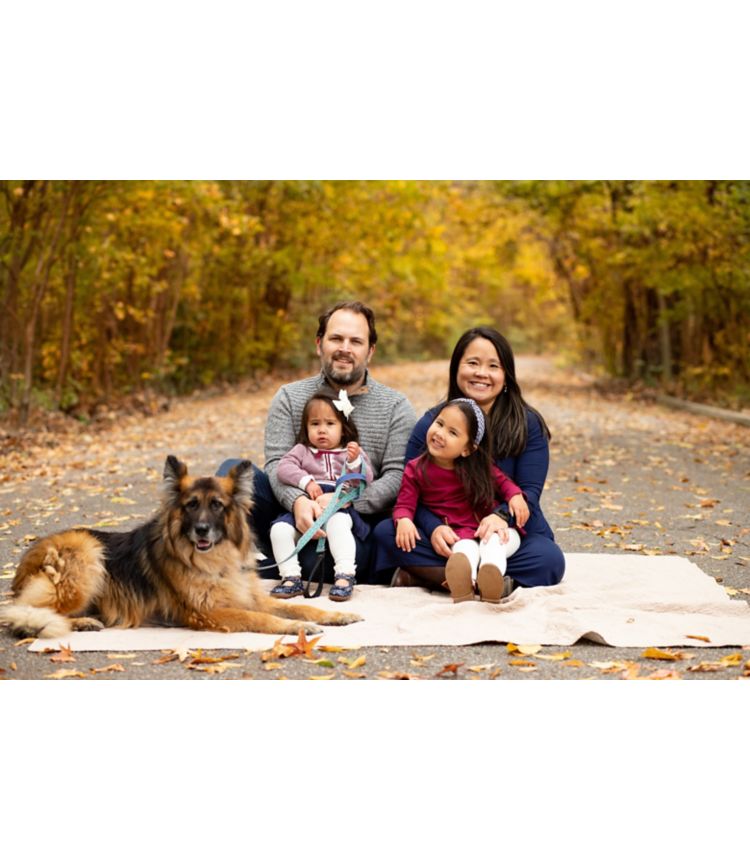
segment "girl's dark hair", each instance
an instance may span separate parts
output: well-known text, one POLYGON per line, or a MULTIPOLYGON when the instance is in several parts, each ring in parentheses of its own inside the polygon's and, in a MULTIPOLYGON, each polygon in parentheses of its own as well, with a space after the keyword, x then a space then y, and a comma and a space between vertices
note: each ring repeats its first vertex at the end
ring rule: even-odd
MULTIPOLYGON (((486 443, 486 433, 477 447, 474 442, 479 427, 475 411, 471 404, 460 401, 448 401, 441 404, 434 420, 449 406, 455 406, 461 411, 467 422, 467 430, 472 451, 468 456, 457 458, 454 462, 456 472, 460 479, 471 510, 480 517, 485 516, 494 506, 494 483, 491 470, 491 462, 486 443)), ((425 452, 425 463, 429 454, 425 452)))
POLYGON ((304 407, 299 430, 296 441, 307 446, 311 445, 307 433, 307 425, 312 404, 317 401, 328 404, 342 427, 341 447, 345 447, 350 442, 359 442, 359 434, 356 426, 351 416, 347 418, 333 403, 336 398, 325 392, 316 392, 309 398, 304 407))
POLYGON ((516 378, 515 362, 512 348, 506 338, 493 328, 483 326, 470 329, 460 336, 450 359, 448 398, 453 399, 465 396, 458 386, 457 381, 458 368, 464 354, 471 343, 478 338, 486 339, 493 344, 505 374, 505 386, 507 390, 499 394, 486 418, 487 424, 488 450, 493 459, 498 460, 521 454, 526 447, 528 434, 527 421, 527 410, 535 414, 547 439, 552 438, 549 429, 542 415, 525 401, 516 378))

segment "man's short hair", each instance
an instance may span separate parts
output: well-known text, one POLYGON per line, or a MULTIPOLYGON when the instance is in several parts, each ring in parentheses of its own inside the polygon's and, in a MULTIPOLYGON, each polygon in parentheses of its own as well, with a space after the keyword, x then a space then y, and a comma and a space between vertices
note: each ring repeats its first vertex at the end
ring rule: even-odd
POLYGON ((375 316, 373 310, 361 302, 357 301, 343 301, 336 304, 319 317, 319 325, 316 337, 323 338, 326 332, 328 323, 331 317, 336 311, 342 310, 348 310, 354 313, 363 315, 367 319, 369 334, 369 346, 372 347, 377 343, 377 334, 375 324, 375 316))

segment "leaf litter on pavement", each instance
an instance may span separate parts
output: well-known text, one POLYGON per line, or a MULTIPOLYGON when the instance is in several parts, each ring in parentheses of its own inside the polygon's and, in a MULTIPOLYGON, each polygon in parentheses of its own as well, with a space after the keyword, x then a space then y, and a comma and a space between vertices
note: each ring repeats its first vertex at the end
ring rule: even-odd
MULTIPOLYGON (((541 409, 552 429, 551 466, 545 489, 545 512, 565 550, 685 555, 705 564, 733 600, 750 597, 750 530, 741 511, 746 511, 750 436, 746 428, 671 411, 645 401, 599 395, 584 376, 555 367, 547 359, 519 357, 517 365, 526 400, 541 409)), ((151 416, 123 415, 101 425, 82 426, 74 421, 0 439, 0 578, 10 581, 19 556, 35 536, 75 525, 121 530, 143 520, 157 505, 162 463, 170 452, 185 460, 193 473, 210 473, 228 456, 244 456, 262 465, 263 432, 267 410, 279 379, 258 388, 171 400, 168 410, 151 416)), ((749 676, 747 660, 697 659, 688 651, 665 651, 682 657, 655 657, 642 650, 640 661, 597 661, 608 669, 578 659, 576 648, 549 650, 523 643, 500 658, 470 666, 457 661, 429 668, 430 655, 408 654, 405 661, 417 672, 388 668, 372 672, 376 678, 478 678, 537 671, 543 662, 569 677, 579 677, 591 668, 608 677, 674 678, 678 667, 695 674, 749 676), (671 663, 669 668, 644 669, 651 659, 671 663)), ((405 393, 419 414, 444 396, 447 361, 373 367, 375 377, 405 393)), ((262 661, 267 669, 297 656, 333 671, 314 677, 368 677, 368 665, 355 654, 325 666, 326 655, 356 650, 298 640, 274 645, 278 652, 262 661)), ((213 667, 216 675, 243 666, 234 655, 209 662, 183 649, 166 652, 150 661, 154 666, 178 664, 192 673, 213 667)), ((101 667, 102 673, 127 673, 136 655, 111 654, 117 662, 101 667)), ((695 629, 686 634, 699 647, 710 640, 695 629)), ((61 668, 58 678, 92 676, 61 668)), ((55 662, 75 662, 63 649, 55 662)), ((13 675, 15 664, 5 664, 0 674, 13 675)), ((7 602, 8 590, 0 593, 0 602, 7 602)))

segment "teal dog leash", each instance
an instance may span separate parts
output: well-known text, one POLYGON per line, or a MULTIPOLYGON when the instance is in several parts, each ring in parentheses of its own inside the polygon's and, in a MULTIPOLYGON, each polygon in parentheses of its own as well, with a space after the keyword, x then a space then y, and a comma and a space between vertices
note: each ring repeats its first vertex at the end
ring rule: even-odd
MULTIPOLYGON (((346 473, 337 480, 333 497, 319 517, 312 524, 300 538, 295 547, 294 552, 280 562, 259 566, 257 570, 271 569, 280 565, 297 555, 310 541, 318 530, 322 529, 331 517, 345 506, 359 497, 366 484, 366 476, 361 473, 346 473), (342 494, 344 484, 350 481, 358 482, 353 488, 342 494)), ((315 593, 311 595, 309 591, 316 574, 324 561, 326 537, 318 538, 316 552, 320 555, 306 583, 304 593, 305 597, 317 597, 321 592, 324 578, 321 574, 315 593)))

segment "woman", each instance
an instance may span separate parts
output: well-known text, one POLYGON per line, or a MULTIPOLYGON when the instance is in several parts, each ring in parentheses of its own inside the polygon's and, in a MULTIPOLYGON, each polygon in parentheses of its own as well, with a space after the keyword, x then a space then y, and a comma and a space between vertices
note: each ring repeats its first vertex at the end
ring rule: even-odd
MULTIPOLYGON (((541 414, 524 401, 515 374, 515 364, 511 345, 498 331, 488 327, 477 327, 465 332, 457 343, 450 361, 448 399, 467 397, 476 401, 485 415, 492 458, 500 470, 521 488, 527 500, 530 516, 524 526, 526 534, 518 551, 508 559, 507 573, 517 585, 526 587, 553 585, 563 580, 565 560, 540 507, 540 499, 549 466, 549 430, 541 414)), ((391 585, 420 585, 438 588, 444 584, 446 560, 459 537, 454 531, 425 509, 418 509, 415 519, 420 538, 411 553, 398 549, 395 542, 395 526, 391 520, 385 520, 375 528, 376 548, 376 571, 398 567, 391 585)), ((429 409, 416 425, 408 443, 405 458, 407 462, 421 454, 425 448, 425 435, 440 407, 429 409)), ((507 521, 499 513, 492 516, 480 538, 507 527, 507 521)), ((503 514, 515 516, 519 513, 511 500, 503 514)))

